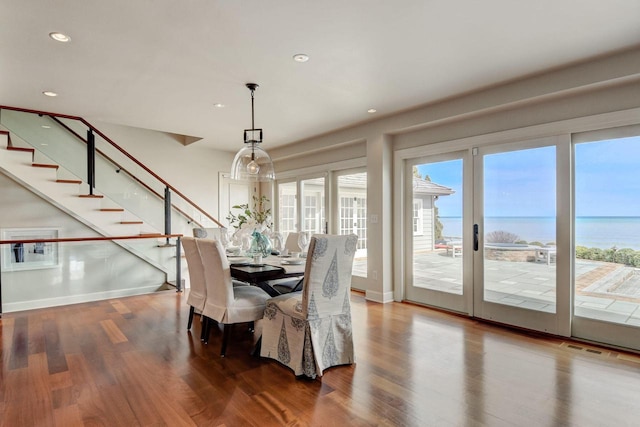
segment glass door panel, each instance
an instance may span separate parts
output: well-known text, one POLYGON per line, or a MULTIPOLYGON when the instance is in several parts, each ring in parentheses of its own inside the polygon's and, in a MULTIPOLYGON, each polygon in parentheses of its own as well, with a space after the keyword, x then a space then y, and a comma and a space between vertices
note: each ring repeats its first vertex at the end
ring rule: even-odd
POLYGON ((358 235, 357 249, 354 262, 353 272, 353 276, 367 277, 367 213, 366 208, 367 204, 367 173, 363 173, 347 174, 338 176, 338 192, 339 214, 338 222, 339 226, 339 234, 348 234, 352 233, 358 235))
POLYGON ((315 178, 301 181, 302 189, 302 223, 303 225, 301 231, 309 232, 310 234, 325 233, 325 227, 326 223, 325 214, 325 178, 315 178))
POLYGON ((480 317, 531 329, 553 332, 557 331, 556 311, 556 145, 539 146, 545 142, 487 147, 480 149, 475 159, 476 187, 474 194, 476 210, 477 244, 475 297, 476 314, 480 317))
POLYGON ((278 183, 278 231, 285 236, 290 232, 297 232, 297 182, 288 182, 286 183, 278 183))
POLYGON ((640 275, 640 201, 640 185, 637 180, 640 167, 640 136, 624 138, 610 139, 575 144, 575 257, 574 280, 574 315, 573 334, 578 337, 629 347, 640 348, 640 275))
POLYGON ((405 181, 407 190, 405 209, 407 213, 405 234, 407 243, 406 257, 407 275, 406 299, 459 312, 469 312, 469 308, 465 306, 463 280, 465 253, 463 242, 463 153, 412 161, 407 164, 405 181))

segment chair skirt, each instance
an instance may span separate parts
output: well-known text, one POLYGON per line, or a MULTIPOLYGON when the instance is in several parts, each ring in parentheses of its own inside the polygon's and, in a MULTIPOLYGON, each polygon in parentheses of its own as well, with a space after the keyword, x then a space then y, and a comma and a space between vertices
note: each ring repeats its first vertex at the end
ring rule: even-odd
POLYGON ((276 360, 293 370, 296 376, 304 375, 311 378, 322 375, 323 371, 332 366, 354 363, 354 354, 350 311, 318 319, 309 318, 305 319, 302 310, 302 295, 298 292, 286 294, 268 300, 263 321, 261 356, 271 358, 276 360))

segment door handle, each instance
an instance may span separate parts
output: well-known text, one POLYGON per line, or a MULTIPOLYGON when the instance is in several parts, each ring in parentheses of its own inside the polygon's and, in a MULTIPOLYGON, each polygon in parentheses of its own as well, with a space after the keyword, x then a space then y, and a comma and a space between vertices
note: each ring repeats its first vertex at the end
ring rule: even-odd
POLYGON ((474 251, 478 251, 479 249, 479 238, 478 234, 479 230, 478 224, 474 224, 473 228, 474 232, 474 251))

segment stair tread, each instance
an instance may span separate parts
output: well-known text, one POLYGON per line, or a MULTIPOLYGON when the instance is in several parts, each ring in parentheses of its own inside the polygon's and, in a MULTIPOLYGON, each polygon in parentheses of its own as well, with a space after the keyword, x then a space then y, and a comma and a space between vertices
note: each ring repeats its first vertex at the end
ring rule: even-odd
POLYGON ((14 151, 18 151, 34 153, 35 151, 35 149, 33 148, 23 147, 9 146, 8 145, 7 150, 14 151))
POLYGON ((59 183, 79 184, 83 183, 82 182, 81 180, 61 179, 57 179, 56 182, 59 183))
POLYGON ((59 165, 49 164, 36 163, 32 163, 33 168, 34 167, 47 168, 58 169, 59 167, 59 165))
POLYGON ((121 221, 120 224, 143 224, 143 221, 121 221))
POLYGON ((100 211, 107 212, 124 212, 124 209, 122 208, 101 208, 100 211))
POLYGON ((85 198, 102 198, 105 196, 101 195, 96 195, 86 194, 83 194, 78 196, 78 197, 85 198))

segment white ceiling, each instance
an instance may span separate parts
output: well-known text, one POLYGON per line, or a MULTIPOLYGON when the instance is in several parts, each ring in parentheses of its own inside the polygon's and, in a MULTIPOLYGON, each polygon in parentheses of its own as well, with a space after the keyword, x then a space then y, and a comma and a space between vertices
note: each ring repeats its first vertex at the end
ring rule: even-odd
POLYGON ((242 146, 242 131, 250 126, 250 94, 244 83, 257 82, 260 86, 255 95, 256 127, 263 127, 266 149, 494 84, 640 44, 640 0, 471 0, 461 1, 439 0, 106 0, 3 0, 0 15, 0 104, 82 116, 88 119, 201 137, 201 144, 233 152, 242 146), (55 30, 70 35, 72 40, 64 45, 47 37, 55 30), (292 55, 305 52, 311 59, 305 63, 293 62, 292 55), (41 95, 45 89, 60 93, 55 99, 41 95), (225 108, 214 108, 214 103, 225 103, 225 108), (367 114, 369 108, 378 109, 376 114, 367 114))

